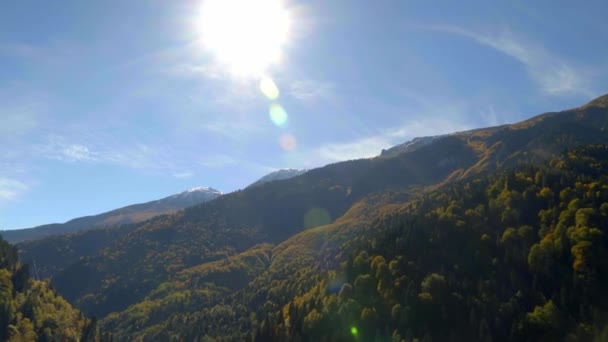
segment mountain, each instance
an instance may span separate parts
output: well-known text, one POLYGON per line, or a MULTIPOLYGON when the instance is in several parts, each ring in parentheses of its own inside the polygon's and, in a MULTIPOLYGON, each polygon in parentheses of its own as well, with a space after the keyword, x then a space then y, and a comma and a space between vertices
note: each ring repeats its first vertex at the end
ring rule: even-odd
MULTIPOLYGON (((259 243, 277 243, 302 230, 331 222, 346 212, 351 205, 368 194, 396 189, 407 189, 435 184, 449 177, 455 171, 472 166, 477 161, 475 153, 462 142, 448 139, 430 147, 432 151, 422 149, 390 158, 375 158, 343 162, 312 170, 292 179, 267 183, 224 195, 213 201, 204 203, 167 217, 163 216, 140 223, 113 228, 91 230, 68 236, 59 236, 19 244, 22 257, 29 262, 37 261, 43 276, 52 276, 56 285, 71 283, 85 293, 100 293, 106 290, 119 297, 145 277, 118 264, 132 264, 133 267, 155 273, 154 278, 147 286, 156 286, 157 282, 168 278, 173 271, 202 262, 216 260, 245 250, 259 243), (97 268, 96 262, 105 263, 106 253, 115 250, 119 253, 110 258, 107 272, 116 273, 118 282, 105 282, 90 276, 90 286, 103 286, 107 289, 92 289, 72 278, 72 272, 79 273, 85 269, 97 268), (146 268, 147 263, 157 264, 155 269, 146 268), (194 250, 197 256, 184 255, 194 250)), ((116 311, 137 297, 132 293, 127 300, 115 300, 110 294, 102 301, 113 304, 107 307, 96 299, 93 314, 99 317, 108 310, 116 311)), ((144 296, 146 288, 140 288, 139 295, 144 296)))
MULTIPOLYGON (((224 194, 220 191, 210 187, 196 187, 159 200, 141 204, 141 208, 144 210, 155 210, 162 211, 168 208, 175 208, 175 211, 212 200, 224 194)), ((133 220, 127 223, 143 221, 142 219, 137 221, 133 220)))
POLYGON ((554 340, 560 333, 571 334, 574 340, 600 334, 605 298, 591 300, 605 284, 602 261, 606 241, 594 228, 605 228, 603 203, 608 202, 606 174, 608 110, 605 96, 578 108, 540 115, 519 123, 455 133, 409 145, 398 153, 385 153, 375 158, 342 162, 309 171, 297 177, 248 188, 187 209, 139 223, 89 231, 19 244, 24 260, 34 260, 52 277, 55 288, 85 313, 101 317, 103 326, 121 339, 257 340, 341 340, 370 339, 400 336, 408 340, 517 340, 529 333, 533 340, 554 340), (450 317, 465 317, 467 322, 460 322, 440 326, 450 317), (562 287, 562 279, 573 279, 562 287))
POLYGON ((253 187, 270 182, 289 179, 303 174, 308 171, 305 169, 281 169, 270 173, 262 177, 258 180, 250 185, 248 187, 253 187))
POLYGON ((381 157, 393 157, 399 154, 409 152, 427 145, 431 143, 447 136, 448 135, 439 135, 437 136, 417 137, 407 142, 397 145, 385 150, 381 150, 381 157))
MULTIPOLYGON (((519 166, 513 169, 473 177, 437 188, 408 203, 383 203, 371 211, 350 213, 352 223, 342 222, 298 234, 273 250, 273 260, 265 273, 252 282, 229 304, 237 318, 253 314, 264 319, 258 326, 253 339, 262 341, 315 340, 349 341, 606 341, 608 337, 608 296, 604 290, 608 282, 608 145, 583 145, 545 163, 519 166), (263 309, 239 310, 239 304, 252 309, 257 301, 243 303, 241 299, 253 296, 267 300, 263 309), (290 269, 292 273, 286 276, 280 273, 290 269)), ((176 322, 162 329, 169 335, 178 330, 185 338, 197 336, 204 330, 208 335, 242 337, 211 327, 220 317, 209 309, 203 328, 194 328, 202 321, 190 321, 188 326, 176 322)))
POLYGON ((39 239, 51 235, 71 233, 83 230, 108 226, 141 222, 156 216, 175 212, 182 209, 217 198, 223 193, 215 189, 207 187, 197 187, 162 199, 139 204, 135 204, 96 215, 77 218, 61 224, 48 224, 26 229, 7 230, 0 232, 7 241, 14 243, 29 240, 39 239))

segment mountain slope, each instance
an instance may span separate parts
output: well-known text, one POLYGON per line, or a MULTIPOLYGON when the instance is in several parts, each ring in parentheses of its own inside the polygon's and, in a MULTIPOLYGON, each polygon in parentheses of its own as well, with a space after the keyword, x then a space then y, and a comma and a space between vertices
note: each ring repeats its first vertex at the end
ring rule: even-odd
MULTIPOLYGON (((322 246, 340 246, 352 232, 373 222, 391 209, 429 189, 472 178, 487 172, 531 163, 538 164, 576 146, 597 143, 608 143, 608 134, 604 129, 608 122, 608 109, 592 104, 562 112, 545 114, 517 124, 452 134, 394 155, 344 162, 309 171, 301 176, 279 182, 272 182, 223 196, 217 200, 190 208, 180 213, 158 218, 132 227, 118 239, 111 241, 96 253, 73 259, 68 267, 54 275, 54 282, 60 292, 86 312, 102 316, 114 311, 120 312, 135 303, 143 316, 156 312, 144 304, 151 300, 158 305, 155 294, 166 293, 166 300, 174 300, 174 296, 191 295, 197 298, 205 295, 190 288, 180 295, 179 288, 189 281, 173 283, 177 274, 189 269, 202 269, 219 260, 231 260, 259 243, 279 244, 304 229, 309 229, 272 251, 272 275, 264 273, 249 284, 254 287, 259 284, 262 290, 242 293, 245 311, 257 306, 274 307, 295 295, 305 294, 320 276, 306 266, 326 260, 338 260, 339 255, 317 253, 322 246), (289 290, 283 288, 280 296, 268 289, 285 283, 293 275, 309 275, 292 284, 289 290), (314 228, 331 222, 338 229, 328 232, 324 227, 314 228), (325 242, 332 236, 339 238, 333 242, 325 242)), ((222 303, 239 294, 239 288, 213 292, 211 303, 222 303)), ((36 253, 32 248, 23 252, 24 259, 36 253)), ((105 323, 115 327, 113 313, 105 323)), ((247 320, 243 329, 257 325, 247 320)), ((45 240, 41 240, 36 249, 45 248, 45 240)), ((234 331, 234 326, 228 325, 227 331, 234 331)))
POLYGON ((7 230, 1 232, 6 240, 13 243, 29 240, 33 240, 52 235, 71 233, 87 229, 122 224, 135 223, 144 221, 159 215, 172 213, 184 208, 208 201, 216 198, 222 194, 221 192, 212 188, 203 187, 199 187, 174 195, 158 200, 128 206, 97 215, 82 217, 74 219, 62 224, 49 224, 25 229, 7 230))
MULTIPOLYGON (((508 172, 476 177, 429 192, 416 201, 407 204, 382 206, 359 216, 370 223, 348 231, 333 225, 301 233, 275 248, 272 266, 243 292, 257 295, 274 304, 255 310, 257 317, 266 317, 263 323, 258 325, 256 340, 270 341, 293 340, 414 340, 541 341, 604 341, 608 336, 608 297, 602 289, 608 286, 608 162, 608 145, 587 145, 539 167, 523 166, 508 172), (314 261, 297 262, 305 249, 316 250, 314 261), (314 284, 294 291, 293 286, 311 277, 316 277, 314 284), (283 276, 277 274, 281 269, 295 267, 299 270, 283 276), (288 251, 293 246, 298 246, 298 253, 288 251)), ((188 331, 187 327, 177 325, 164 331, 188 331)), ((211 325, 204 325, 201 331, 218 332, 211 325)), ((191 330, 183 336, 197 336, 197 330, 191 330)), ((211 323, 217 316, 205 318, 211 323)))
MULTIPOLYGON (((255 340, 265 341, 372 340, 412 339, 501 341, 546 340, 603 340, 608 336, 608 297, 600 291, 608 284, 607 272, 608 242, 605 234, 608 224, 608 145, 587 145, 539 167, 522 166, 512 171, 474 177, 470 180, 447 184, 411 202, 402 202, 397 195, 360 201, 335 223, 301 232, 271 250, 270 266, 255 279, 228 296, 213 288, 222 282, 199 280, 209 272, 197 273, 198 267, 187 270, 188 275, 163 284, 143 301, 121 313, 108 316, 103 324, 123 338, 144 337, 163 341, 170 336, 185 340, 209 339, 242 340, 253 339, 252 330, 257 330, 255 340), (140 328, 132 329, 136 321, 140 328)), ((224 268, 232 269, 232 261, 221 262, 224 268)), ((242 254, 252 255, 257 248, 242 254)))
MULTIPOLYGON (((206 253, 230 253, 234 249, 239 251, 259 242, 281 241, 301 229, 329 222, 346 211, 351 204, 371 191, 380 191, 407 187, 418 184, 429 185, 448 177, 455 169, 471 166, 476 157, 461 144, 451 144, 447 141, 439 147, 440 153, 432 156, 424 151, 402 156, 395 160, 383 159, 362 160, 340 163, 314 170, 295 178, 279 182, 272 182, 220 197, 215 201, 198 206, 167 218, 162 217, 140 224, 83 232, 70 236, 58 236, 19 244, 23 259, 29 262, 36 260, 46 276, 53 276, 67 265, 77 262, 82 258, 92 256, 100 250, 106 248, 118 248, 124 250, 119 254, 133 254, 133 263, 147 263, 146 257, 141 255, 146 249, 139 250, 128 247, 139 245, 146 240, 161 240, 162 244, 152 243, 154 249, 163 249, 152 255, 157 259, 170 255, 177 249, 182 256, 185 251, 210 248, 209 252, 199 253, 199 257, 187 261, 186 266, 207 259, 206 253), (463 161, 443 162, 438 166, 435 157, 445 160, 455 154, 461 155, 463 161), (168 236, 163 237, 151 228, 161 225, 168 236), (391 178, 381 177, 384 172, 394 168, 395 175, 391 178), (427 172, 409 168, 408 165, 418 165, 419 169, 434 170, 427 172), (228 249, 223 251, 225 245, 228 249)), ((167 260, 167 266, 180 260, 167 260)), ((159 273, 169 275, 168 271, 159 273)))
POLYGON ((84 317, 66 301, 49 288, 48 283, 31 279, 28 265, 19 263, 17 255, 17 249, 9 244, 0 237, 0 340, 5 341, 100 341, 96 321, 92 321, 84 317))
MULTIPOLYGON (((176 272, 195 265, 220 259, 239 253, 259 243, 277 243, 304 229, 328 223, 340 216, 356 201, 370 193, 421 185, 431 185, 446 179, 455 171, 472 166, 476 160, 476 154, 460 141, 447 139, 437 145, 429 146, 434 151, 420 150, 391 159, 380 158, 345 162, 310 171, 293 179, 265 184, 223 196, 213 201, 187 209, 182 212, 145 223, 111 245, 88 257, 76 259, 75 263, 53 277, 54 283, 63 295, 87 313, 101 317, 111 312, 121 310, 145 297, 147 293, 169 279, 176 272), (78 281, 86 274, 86 282, 78 281), (462 157, 454 160, 454 154, 462 157)), ((27 260, 38 252, 25 244, 23 257, 27 260)), ((38 248, 45 248, 42 242, 38 248)))
POLYGON ((259 186, 259 185, 270 182, 289 179, 300 175, 306 172, 306 169, 281 169, 270 173, 260 178, 260 179, 248 186, 249 187, 259 186))

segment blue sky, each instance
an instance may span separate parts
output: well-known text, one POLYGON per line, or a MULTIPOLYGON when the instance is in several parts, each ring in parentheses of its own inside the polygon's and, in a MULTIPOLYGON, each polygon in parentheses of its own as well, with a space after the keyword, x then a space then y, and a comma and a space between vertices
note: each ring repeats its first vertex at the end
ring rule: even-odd
POLYGON ((289 1, 283 2, 292 22, 280 62, 267 69, 281 92, 278 101, 287 114, 287 123, 278 127, 268 116, 269 100, 260 93, 256 78, 237 77, 224 69, 203 45, 197 23, 204 0, 166 1, 162 0, 52 1, 19 0, 0 3, 0 229, 9 229, 67 220, 173 194, 195 186, 211 186, 227 192, 242 188, 270 171, 281 168, 312 168, 341 160, 378 155, 381 149, 417 137, 518 121, 543 112, 574 107, 608 91, 608 3, 601 1, 572 2, 548 1, 289 1))

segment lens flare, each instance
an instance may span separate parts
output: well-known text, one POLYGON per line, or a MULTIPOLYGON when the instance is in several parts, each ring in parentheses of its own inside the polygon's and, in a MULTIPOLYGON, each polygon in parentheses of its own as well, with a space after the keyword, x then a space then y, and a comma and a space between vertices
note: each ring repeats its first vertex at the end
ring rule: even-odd
POLYGON ((326 209, 320 208, 312 208, 307 211, 304 217, 304 225, 305 229, 312 228, 319 226, 326 225, 331 223, 331 217, 329 213, 326 209))
POLYGON ((297 141, 295 137, 293 135, 289 134, 282 134, 279 139, 279 144, 282 149, 287 152, 290 152, 295 150, 297 146, 297 141))
POLYGON ((269 99, 271 100, 275 100, 279 98, 280 93, 279 89, 276 84, 272 79, 268 77, 265 77, 261 79, 259 87, 261 92, 269 99))
POLYGON ((274 103, 270 105, 269 114, 271 121, 277 126, 281 127, 286 125, 288 120, 288 115, 284 108, 279 104, 275 103, 274 103))

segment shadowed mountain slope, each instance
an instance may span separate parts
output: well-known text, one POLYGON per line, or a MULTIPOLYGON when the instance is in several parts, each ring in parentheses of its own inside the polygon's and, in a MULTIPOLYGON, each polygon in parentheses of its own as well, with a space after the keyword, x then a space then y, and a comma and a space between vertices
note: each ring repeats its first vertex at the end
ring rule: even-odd
POLYGON ((10 230, 2 231, 2 234, 7 241, 14 243, 23 241, 39 239, 47 236, 77 232, 83 230, 95 228, 142 222, 156 216, 175 212, 181 209, 214 199, 221 195, 221 192, 212 188, 202 187, 198 187, 187 191, 158 200, 128 206, 101 214, 77 218, 61 224, 47 224, 31 228, 10 230))

